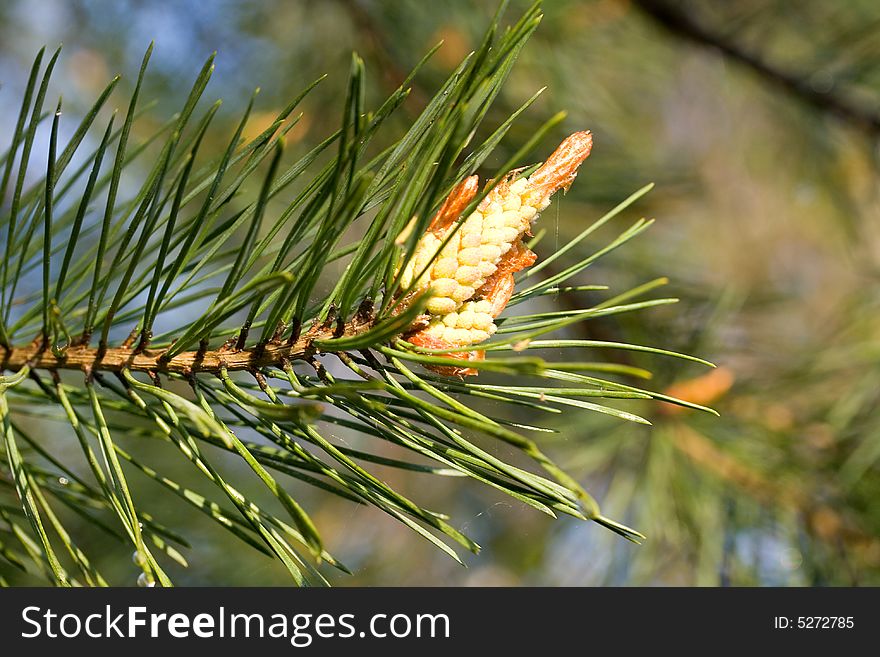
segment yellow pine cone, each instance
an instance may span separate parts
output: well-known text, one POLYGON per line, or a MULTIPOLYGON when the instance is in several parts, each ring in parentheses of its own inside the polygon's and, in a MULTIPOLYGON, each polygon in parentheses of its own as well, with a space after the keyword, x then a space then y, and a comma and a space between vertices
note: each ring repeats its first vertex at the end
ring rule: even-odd
POLYGON ((418 242, 414 255, 404 271, 401 281, 403 288, 409 287, 415 275, 425 270, 417 287, 422 290, 429 286, 431 295, 427 308, 429 314, 442 316, 458 310, 465 302, 473 297, 475 293, 497 269, 500 260, 529 229, 532 221, 549 205, 549 197, 532 193, 527 179, 521 178, 511 183, 502 180, 452 236, 428 269, 424 270, 438 251, 445 238, 428 231, 418 242))
POLYGON ((492 336, 497 328, 493 320, 491 304, 487 299, 478 301, 467 301, 456 311, 440 316, 433 316, 424 331, 426 335, 437 340, 441 340, 450 344, 464 346, 481 342, 492 336))
MULTIPOLYGON (((568 188, 576 176, 578 168, 590 153, 593 138, 589 132, 577 132, 566 138, 542 166, 529 177, 512 180, 515 172, 497 184, 476 209, 458 226, 455 221, 477 193, 477 176, 470 176, 452 191, 433 220, 429 229, 419 240, 412 256, 401 274, 401 288, 431 294, 426 307, 428 322, 407 335, 407 339, 420 346, 436 349, 463 347, 483 342, 496 332, 493 319, 501 313, 513 290, 513 273, 533 263, 535 256, 523 244, 523 237, 530 233, 531 225, 549 204, 551 195, 559 189, 568 188)), ((431 367, 442 373, 461 374, 475 373, 474 369, 431 367)), ((482 352, 458 353, 449 355, 464 360, 482 359, 482 352)))

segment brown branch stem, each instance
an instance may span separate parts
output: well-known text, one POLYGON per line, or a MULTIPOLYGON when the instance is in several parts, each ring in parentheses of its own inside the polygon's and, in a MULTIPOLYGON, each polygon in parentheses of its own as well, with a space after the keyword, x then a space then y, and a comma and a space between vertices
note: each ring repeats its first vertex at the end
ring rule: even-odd
POLYGON ((254 371, 264 367, 281 366, 286 361, 307 359, 322 351, 316 343, 334 338, 355 336, 369 329, 372 323, 368 318, 358 315, 350 322, 345 324, 341 335, 337 326, 315 325, 301 335, 292 343, 276 341, 244 349, 235 349, 227 346, 214 350, 199 350, 183 352, 167 360, 161 359, 165 351, 161 349, 137 351, 129 347, 109 347, 105 349, 83 346, 69 347, 60 358, 36 343, 10 349, 0 346, 0 372, 7 370, 15 371, 28 364, 33 369, 56 370, 78 370, 88 372, 116 372, 124 370, 187 375, 198 373, 220 373, 222 367, 229 371, 254 371))

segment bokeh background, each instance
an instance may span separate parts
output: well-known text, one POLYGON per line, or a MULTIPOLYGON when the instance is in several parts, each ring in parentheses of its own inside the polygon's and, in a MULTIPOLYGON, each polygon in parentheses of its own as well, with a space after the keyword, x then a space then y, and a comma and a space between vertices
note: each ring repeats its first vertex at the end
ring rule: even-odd
MULTIPOLYGON (((588 269, 579 282, 607 284, 618 291, 667 275, 666 291, 681 303, 572 327, 572 336, 631 341, 697 354, 720 365, 717 370, 641 354, 616 357, 655 372, 649 386, 714 406, 720 419, 643 403, 637 407, 655 426, 641 427, 585 413, 564 413, 542 444, 603 504, 603 512, 643 531, 650 539, 636 547, 596 525, 565 518, 555 521, 473 482, 382 469, 381 474, 422 505, 450 513, 454 523, 485 547, 480 556, 464 555, 465 569, 378 510, 356 507, 291 481, 291 490, 313 515, 329 547, 355 574, 325 573, 337 585, 880 585, 880 324, 880 176, 880 4, 872 0, 810 1, 748 0, 721 3, 669 0, 553 0, 486 122, 488 132, 542 86, 548 90, 518 121, 485 169, 500 165, 557 109, 568 110, 567 120, 536 150, 536 160, 571 130, 592 129, 595 149, 573 188, 542 220, 547 232, 537 251, 546 254, 648 181, 657 187, 621 220, 656 216, 652 230, 588 269)), ((385 131, 387 141, 402 134, 453 67, 476 45, 496 8, 495 0, 446 2, 338 0, 236 2, 5 0, 0 6, 0 140, 11 134, 29 67, 40 45, 65 44, 51 93, 64 94, 66 113, 79 117, 114 73, 124 74, 114 102, 123 108, 143 52, 152 38, 157 44, 143 95, 158 104, 135 128, 144 137, 178 108, 207 54, 217 50, 216 69, 206 97, 225 99, 209 138, 224 145, 255 86, 262 88, 249 132, 256 135, 303 86, 325 72, 330 77, 304 102, 304 118, 288 139, 293 158, 336 129, 352 49, 366 60, 372 107, 393 91, 432 44, 445 43, 415 80, 413 93, 385 131)), ((165 524, 186 530, 190 568, 170 573, 178 584, 286 585, 283 569, 184 509, 156 487, 141 481, 138 492, 165 524)), ((135 579, 136 569, 118 544, 81 541, 109 577, 135 579)), ((515 0, 507 12, 511 23, 529 4, 515 0)), ((168 471, 184 478, 185 465, 169 461, 168 471)), ((580 305, 585 299, 560 297, 555 303, 580 305)), ((599 245, 622 223, 593 239, 599 245)))

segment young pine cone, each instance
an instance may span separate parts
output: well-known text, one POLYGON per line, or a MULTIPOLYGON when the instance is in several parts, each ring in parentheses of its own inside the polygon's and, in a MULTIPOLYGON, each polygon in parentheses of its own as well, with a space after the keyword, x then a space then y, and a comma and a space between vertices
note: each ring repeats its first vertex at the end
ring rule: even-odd
MULTIPOLYGON (((478 192, 478 176, 471 176, 454 188, 417 244, 413 255, 401 274, 401 287, 431 294, 427 304, 427 326, 422 322, 418 328, 403 337, 414 344, 431 349, 452 349, 478 344, 494 334, 496 327, 493 320, 502 312, 513 292, 513 274, 534 263, 536 256, 523 243, 524 236, 529 236, 531 225, 549 204, 551 195, 561 188, 567 189, 577 175, 578 168, 590 153, 593 138, 589 132, 576 132, 565 139, 543 165, 527 178, 517 178, 514 171, 499 183, 457 229, 455 223, 463 210, 478 192), (441 246, 451 232, 449 242, 441 246)), ((431 367, 440 373, 458 375, 476 374, 476 369, 465 367, 431 367)), ((449 357, 472 361, 483 359, 484 351, 449 353, 449 357)))

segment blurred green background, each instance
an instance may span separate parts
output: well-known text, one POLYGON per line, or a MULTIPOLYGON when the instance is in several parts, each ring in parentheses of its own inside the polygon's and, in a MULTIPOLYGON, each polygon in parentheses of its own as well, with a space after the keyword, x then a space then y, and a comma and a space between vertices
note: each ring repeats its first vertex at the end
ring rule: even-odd
MULTIPOLYGON (((620 221, 643 215, 659 220, 647 234, 588 269, 579 283, 609 284, 617 292, 663 275, 678 304, 572 327, 571 336, 638 342, 699 355, 720 365, 712 374, 692 364, 631 353, 619 361, 655 372, 649 386, 714 406, 721 418, 677 412, 644 402, 635 407, 655 424, 645 428, 583 413, 564 413, 541 443, 601 501, 604 513, 646 533, 646 544, 634 546, 596 525, 565 518, 554 521, 475 482, 380 469, 379 474, 424 506, 442 511, 485 548, 480 556, 464 555, 465 569, 379 510, 358 507, 291 481, 291 491, 313 515, 329 549, 354 571, 353 577, 326 570, 334 585, 880 585, 880 287, 880 188, 878 182, 880 118, 880 5, 872 0, 786 2, 761 0, 716 3, 645 0, 558 0, 544 3, 545 16, 484 125, 490 131, 541 86, 548 90, 519 120, 481 173, 490 174, 554 112, 565 108, 569 117, 533 154, 539 160, 569 131, 591 129, 595 147, 572 190, 541 218, 547 233, 536 251, 547 254, 648 181, 658 186, 620 221)), ((337 128, 351 50, 365 58, 372 107, 391 92, 434 43, 445 43, 414 82, 413 94, 386 129, 385 140, 400 136, 453 67, 478 43, 497 3, 339 0, 234 2, 10 0, 0 4, 0 135, 10 135, 30 65, 39 46, 65 43, 52 93, 64 95, 66 114, 80 116, 114 73, 125 75, 113 99, 123 109, 143 51, 153 38, 156 46, 143 97, 159 103, 135 128, 144 136, 179 107, 205 56, 217 50, 216 70, 206 96, 225 99, 210 136, 219 149, 232 132, 254 86, 262 89, 248 134, 256 134, 295 93, 324 72, 330 76, 303 104, 305 115, 288 140, 294 158, 337 128)), ((136 491, 163 523, 183 530, 192 543, 189 569, 170 572, 178 584, 287 585, 282 568, 193 515, 154 485, 136 491)), ((97 537, 81 541, 89 554, 101 553, 99 568, 118 581, 137 575, 123 547, 97 537)), ((148 455, 177 477, 187 476, 172 451, 148 455)), ((529 3, 514 1, 504 22, 512 22, 529 3)), ((603 244, 622 223, 593 238, 591 246, 603 244)), ((554 304, 582 304, 584 299, 562 297, 554 304)))

